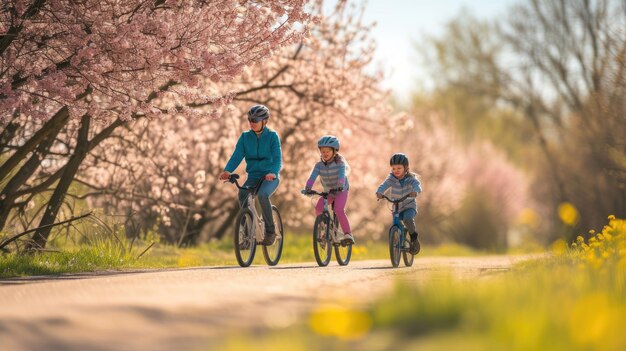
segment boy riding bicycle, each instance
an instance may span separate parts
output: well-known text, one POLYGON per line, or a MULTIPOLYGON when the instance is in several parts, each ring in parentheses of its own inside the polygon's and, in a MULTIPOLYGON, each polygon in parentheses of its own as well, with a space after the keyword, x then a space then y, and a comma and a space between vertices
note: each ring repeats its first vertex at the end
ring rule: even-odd
POLYGON ((391 188, 391 197, 399 199, 408 194, 410 197, 399 204, 400 218, 410 234, 411 240, 411 245, 410 252, 414 255, 420 251, 420 245, 414 219, 417 214, 417 206, 415 198, 422 190, 420 181, 418 179, 418 175, 409 171, 409 159, 404 153, 395 153, 390 160, 391 171, 383 183, 380 184, 376 192, 377 198, 382 200, 382 195, 387 189, 391 188))

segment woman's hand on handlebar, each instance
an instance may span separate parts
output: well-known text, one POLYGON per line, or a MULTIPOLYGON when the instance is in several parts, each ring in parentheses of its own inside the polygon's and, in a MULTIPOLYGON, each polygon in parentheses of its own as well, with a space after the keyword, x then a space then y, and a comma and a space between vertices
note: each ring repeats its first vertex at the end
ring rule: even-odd
POLYGON ((224 171, 224 172, 220 174, 219 179, 220 180, 228 181, 230 176, 230 172, 226 171, 224 171))
POLYGON ((270 181, 272 181, 276 179, 276 175, 272 173, 268 173, 270 174, 265 175, 265 180, 270 181))

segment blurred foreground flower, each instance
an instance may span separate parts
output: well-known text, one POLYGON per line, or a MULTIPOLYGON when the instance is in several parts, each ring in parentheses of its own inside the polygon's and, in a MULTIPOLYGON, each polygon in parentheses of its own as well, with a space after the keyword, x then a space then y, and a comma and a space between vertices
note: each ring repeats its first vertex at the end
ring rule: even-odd
POLYGON ((579 215, 578 211, 574 205, 568 202, 564 202, 559 205, 558 209, 558 213, 559 217, 563 223, 569 226, 573 226, 577 223, 579 219, 579 215))
POLYGON ((357 339, 363 337, 368 333, 372 325, 372 319, 367 313, 340 306, 321 306, 312 312, 309 323, 311 330, 317 334, 323 336, 334 336, 341 339, 357 339))

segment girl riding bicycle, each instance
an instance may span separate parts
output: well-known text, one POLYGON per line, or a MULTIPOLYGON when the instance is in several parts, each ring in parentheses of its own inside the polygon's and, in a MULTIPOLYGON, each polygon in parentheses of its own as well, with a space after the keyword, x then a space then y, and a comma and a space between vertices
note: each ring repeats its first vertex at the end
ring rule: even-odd
POLYGON ((390 160, 391 171, 383 183, 380 184, 376 192, 377 198, 382 200, 382 195, 387 189, 391 188, 391 196, 398 199, 408 194, 411 196, 399 204, 400 217, 411 237, 411 245, 410 252, 414 255, 420 251, 420 245, 414 219, 417 214, 417 206, 415 198, 422 190, 418 175, 409 171, 409 159, 404 153, 395 153, 390 160))
MULTIPOLYGON (((318 146, 321 160, 315 164, 310 175, 305 187, 306 190, 310 190, 314 184, 318 174, 325 192, 333 193, 334 196, 328 198, 328 205, 334 203, 334 210, 344 235, 343 241, 349 244, 354 244, 354 238, 352 235, 349 222, 345 212, 345 207, 348 200, 349 184, 346 174, 347 162, 343 156, 338 153, 340 146, 339 140, 335 136, 327 135, 318 140, 318 146)), ((316 216, 318 216, 324 211, 324 203, 323 198, 320 198, 316 206, 316 216)))
MULTIPOLYGON (((256 185, 263 177, 264 181, 257 194, 265 226, 265 237, 261 245, 272 245, 275 239, 275 228, 272 213, 272 205, 270 201, 270 197, 279 185, 279 174, 282 164, 282 154, 280 140, 276 132, 266 127, 270 114, 269 109, 263 105, 254 105, 248 112, 248 121, 250 125, 250 130, 242 133, 237 142, 234 151, 226 165, 223 173, 219 176, 219 180, 228 180, 230 175, 239 165, 244 158, 246 162, 246 171, 248 175, 244 187, 256 185)), ((241 206, 245 208, 248 190, 240 189, 238 195, 241 206)))

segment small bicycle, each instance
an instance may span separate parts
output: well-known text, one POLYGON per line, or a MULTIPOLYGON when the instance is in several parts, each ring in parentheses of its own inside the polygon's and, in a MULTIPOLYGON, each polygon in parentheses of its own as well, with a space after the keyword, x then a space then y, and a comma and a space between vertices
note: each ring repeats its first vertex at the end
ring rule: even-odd
POLYGON ((316 217, 313 233, 313 247, 316 260, 319 266, 323 267, 328 265, 331 258, 333 247, 337 263, 342 266, 348 265, 351 258, 352 248, 352 244, 348 244, 343 241, 344 234, 341 229, 334 211, 334 202, 333 205, 333 213, 332 220, 328 206, 328 192, 318 192, 314 190, 302 190, 301 193, 305 195, 317 195, 322 197, 324 202, 324 209, 322 213, 316 217))
MULTIPOLYGON (((263 219, 257 212, 254 200, 264 180, 265 179, 261 179, 256 186, 251 187, 247 186, 243 187, 239 185, 238 181, 239 175, 235 174, 231 174, 228 181, 234 184, 240 189, 248 190, 247 206, 241 208, 236 220, 234 240, 234 248, 236 257, 238 262, 241 267, 249 267, 253 260, 256 252, 256 245, 261 243, 265 236, 265 227, 263 219)), ((283 246, 283 228, 281 216, 276 206, 272 206, 272 212, 276 237, 272 245, 263 245, 263 252, 265 260, 268 265, 273 266, 277 264, 281 258, 283 246)))
POLYGON ((393 222, 389 231, 389 249, 391 262, 393 267, 398 267, 399 265, 401 253, 405 266, 412 266, 414 259, 414 255, 410 253, 410 243, 405 234, 406 230, 399 216, 399 204, 410 196, 408 194, 399 199, 392 199, 383 194, 382 197, 393 204, 393 222))

